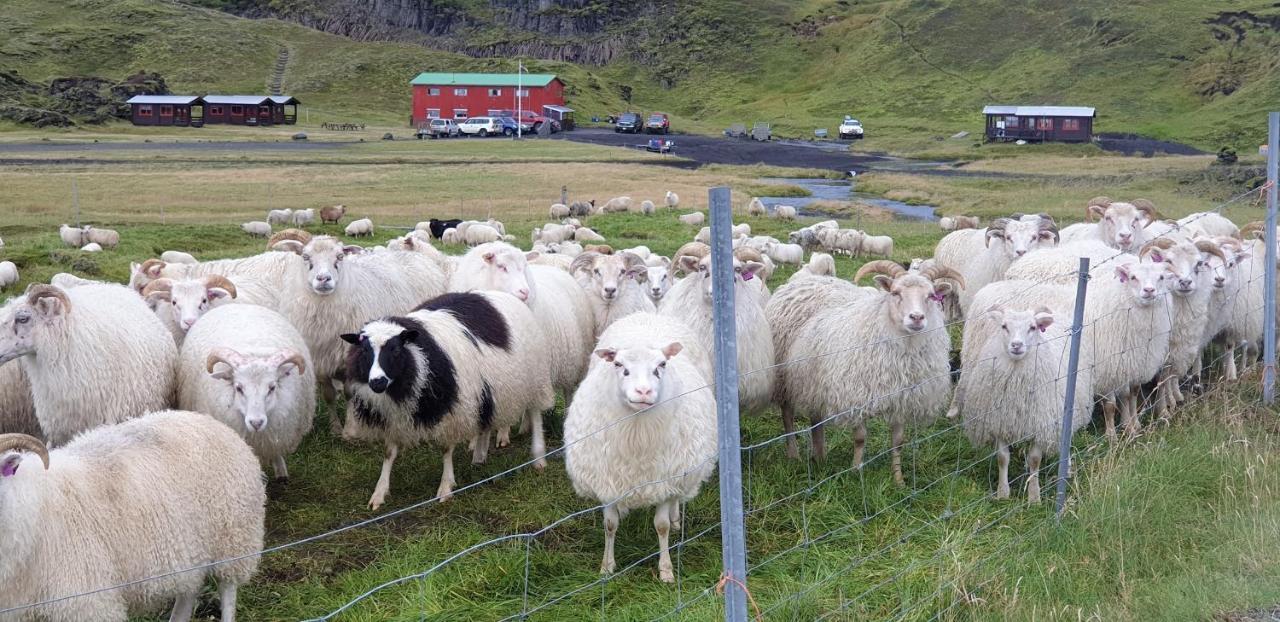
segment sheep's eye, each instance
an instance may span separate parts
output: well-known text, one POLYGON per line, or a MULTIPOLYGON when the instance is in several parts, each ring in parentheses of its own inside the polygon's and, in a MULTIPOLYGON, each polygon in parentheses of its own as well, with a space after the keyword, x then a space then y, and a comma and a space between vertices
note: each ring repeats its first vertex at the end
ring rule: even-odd
POLYGON ((660 377, 661 371, 661 365, 660 367, 654 370, 653 375, 656 377, 660 377))
POLYGON ((175 307, 179 306, 178 305, 177 301, 172 301, 171 305, 172 304, 175 307))
POLYGON ((206 304, 208 303, 208 299, 206 298, 204 299, 202 299, 202 304, 206 304))
POLYGON ((594 273, 597 275, 600 275, 601 273, 599 269, 594 269, 594 273))
POLYGON ((621 368, 623 367, 622 363, 618 362, 615 362, 615 367, 617 368, 621 368))
POLYGON ((272 393, 276 390, 276 386, 271 384, 268 388, 268 394, 272 393))
POLYGON ((1002 329, 1007 331, 1007 324, 1002 324, 1001 327, 1002 329))
POLYGON ((241 394, 242 395, 244 394, 243 387, 238 385, 237 385, 235 389, 237 393, 241 394))
POLYGON ((310 262, 311 258, 309 254, 303 254, 302 256, 302 260, 310 262))

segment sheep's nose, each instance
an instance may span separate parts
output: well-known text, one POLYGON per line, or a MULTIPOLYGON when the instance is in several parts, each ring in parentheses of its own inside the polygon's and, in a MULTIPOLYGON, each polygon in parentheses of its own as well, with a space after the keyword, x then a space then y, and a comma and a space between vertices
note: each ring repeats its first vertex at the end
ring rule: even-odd
POLYGON ((1143 293, 1148 294, 1154 294, 1155 292, 1155 288, 1153 287, 1148 286, 1143 288, 1143 293))
POLYGON ((652 397, 653 393, 653 389, 648 387, 636 387, 635 391, 638 397, 645 398, 652 397))
POLYGON ((923 321, 925 317, 924 313, 916 311, 918 312, 911 312, 908 316, 912 321, 917 322, 923 321))
POLYGON ((266 426, 267 422, 265 418, 255 418, 247 421, 250 428, 254 431, 260 431, 266 426))
POLYGON ((519 299, 523 301, 527 301, 529 296, 529 290, 525 288, 520 288, 516 294, 519 299))
POLYGON ((1215 276, 1215 282, 1220 283, 1224 282, 1225 280, 1225 276, 1215 276))
POLYGON ((1191 279, 1185 278, 1179 278, 1179 285, 1184 288, 1190 287, 1193 283, 1191 279))
POLYGON ((604 293, 608 296, 612 296, 616 293, 617 287, 604 287, 603 289, 604 293))
POLYGON ((328 282, 332 280, 332 276, 327 274, 320 274, 315 277, 318 282, 324 283, 328 282))
POLYGON ((184 319, 182 322, 184 328, 189 329, 193 326, 196 321, 195 319, 184 319))
POLYGON ((1021 250, 1015 250, 1015 255, 1019 257, 1025 255, 1027 251, 1023 250, 1019 249, 1021 250))
POLYGON ((389 379, 385 377, 378 377, 376 378, 371 378, 368 383, 370 389, 376 393, 383 393, 389 385, 389 379))

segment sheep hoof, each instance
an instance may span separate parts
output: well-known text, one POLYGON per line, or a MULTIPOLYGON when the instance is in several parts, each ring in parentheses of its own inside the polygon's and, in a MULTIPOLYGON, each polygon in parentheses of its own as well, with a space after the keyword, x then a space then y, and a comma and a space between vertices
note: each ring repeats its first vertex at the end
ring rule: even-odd
POLYGON ((384 502, 384 498, 377 497, 375 498, 371 498, 368 504, 368 509, 372 511, 376 511, 382 506, 384 502))
POLYGON ((274 479, 275 482, 279 484, 287 484, 290 478, 287 474, 283 476, 276 476, 274 479))
POLYGON ((660 569, 659 577, 662 582, 670 584, 675 582, 674 572, 670 569, 660 569))
POLYGON ((1004 499, 1008 499, 1010 495, 1010 489, 1007 487, 1002 487, 997 490, 995 497, 997 499, 1003 500, 1004 499))
POLYGON ((546 459, 540 458, 533 462, 532 467, 537 471, 541 472, 546 469, 547 464, 546 459))
POLYGON ((959 414, 958 408, 953 407, 948 410, 946 414, 946 419, 955 419, 959 414))
POLYGON ((600 574, 607 576, 613 574, 615 568, 615 564, 611 561, 607 561, 602 563, 600 571, 600 574))

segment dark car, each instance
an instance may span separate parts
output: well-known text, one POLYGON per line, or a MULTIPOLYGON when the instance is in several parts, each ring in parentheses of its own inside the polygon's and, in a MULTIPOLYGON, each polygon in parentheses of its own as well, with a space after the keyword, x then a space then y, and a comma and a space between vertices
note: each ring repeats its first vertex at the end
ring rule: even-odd
POLYGON ((670 130, 670 122, 667 114, 663 113, 651 113, 645 125, 645 132, 650 133, 667 134, 670 130))
POLYGON ((627 112, 620 115, 615 125, 615 132, 639 133, 643 130, 644 122, 642 117, 639 113, 627 112))
POLYGON ((528 121, 518 124, 514 118, 510 117, 501 117, 501 121, 503 126, 503 134, 506 136, 515 136, 518 130, 520 134, 530 134, 534 132, 534 125, 532 121, 528 121))

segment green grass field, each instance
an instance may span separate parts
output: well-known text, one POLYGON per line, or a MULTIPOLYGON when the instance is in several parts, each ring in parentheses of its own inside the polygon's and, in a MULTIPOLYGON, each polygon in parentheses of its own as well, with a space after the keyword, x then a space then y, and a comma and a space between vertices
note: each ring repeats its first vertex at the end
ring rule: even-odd
MULTIPOLYGON (((908 486, 893 486, 887 462, 887 429, 873 424, 865 469, 851 469, 851 436, 833 431, 828 462, 788 461, 776 442, 744 455, 751 592, 770 620, 1182 620, 1205 620, 1217 613, 1280 603, 1280 470, 1273 459, 1280 447, 1275 411, 1258 406, 1257 375, 1246 375, 1237 386, 1214 389, 1180 412, 1173 425, 1119 446, 1109 446, 1091 429, 1077 437, 1078 463, 1067 515, 1055 525, 1050 506, 993 501, 994 460, 946 422, 916 433, 904 454, 908 486)), ((752 167, 671 168, 647 155, 556 141, 494 148, 497 142, 419 143, 415 141, 280 154, 94 152, 81 161, 31 162, 0 168, 0 184, 6 191, 0 258, 16 261, 24 280, 1 298, 62 271, 116 281, 127 279, 128 264, 176 248, 206 259, 254 254, 263 244, 239 232, 238 222, 262 218, 267 207, 316 207, 340 202, 381 225, 408 226, 429 216, 501 217, 522 247, 566 183, 574 198, 629 195, 657 200, 668 187, 682 194, 683 207, 705 207, 707 187, 729 185, 740 207, 771 172, 752 167), (55 227, 72 216, 70 180, 74 178, 83 220, 120 229, 121 247, 95 255, 61 247, 55 227)), ((257 579, 240 591, 242 620, 296 620, 322 616, 382 583, 425 572, 468 548, 499 538, 445 564, 429 576, 381 590, 336 620, 497 620, 536 608, 529 620, 649 620, 682 606, 672 620, 710 620, 722 616, 713 588, 720 575, 719 512, 714 479, 686 509, 684 540, 674 551, 680 583, 671 587, 657 581, 654 536, 649 514, 639 511, 624 520, 618 538, 619 574, 603 582, 597 572, 604 542, 599 515, 586 500, 575 498, 558 456, 542 474, 525 468, 527 440, 520 436, 480 467, 456 460, 459 487, 516 469, 441 504, 431 503, 347 532, 266 555, 257 579)), ((990 172, 1018 172, 1036 177, 996 178, 868 175, 858 189, 939 204, 944 212, 993 214, 1045 210, 1067 222, 1077 220, 1082 203, 1095 194, 1148 195, 1173 217, 1211 206, 1230 191, 1209 180, 1212 166, 1202 158, 1002 159, 966 165, 990 172)), ((325 410, 301 448, 290 460, 291 481, 269 486, 267 545, 280 545, 375 517, 365 506, 377 476, 383 450, 330 438, 325 410)), ((588 223, 617 247, 641 244, 667 255, 696 232, 664 211, 651 218, 633 214, 595 216, 588 223)), ((439 452, 422 447, 404 452, 397 462, 386 512, 433 497, 440 469, 439 452)), ((865 214, 864 228, 895 236, 895 260, 927 256, 942 233, 935 225, 865 214)), ((776 413, 743 421, 743 445, 764 443, 782 431, 776 413)), ((756 233, 783 237, 795 225, 744 216, 756 233)), ((549 419, 548 443, 559 446, 563 403, 549 419)), ((1258 209, 1245 205, 1230 213, 1238 222, 1255 218, 1258 209)), ((211 591, 197 612, 206 619, 217 614, 211 591)), ((840 257, 840 276, 851 277, 859 263, 840 257)), ((381 228, 367 244, 380 244, 400 232, 381 228)), ((791 269, 780 269, 770 285, 781 286, 791 269)), ((341 233, 330 224, 312 232, 341 233)))

